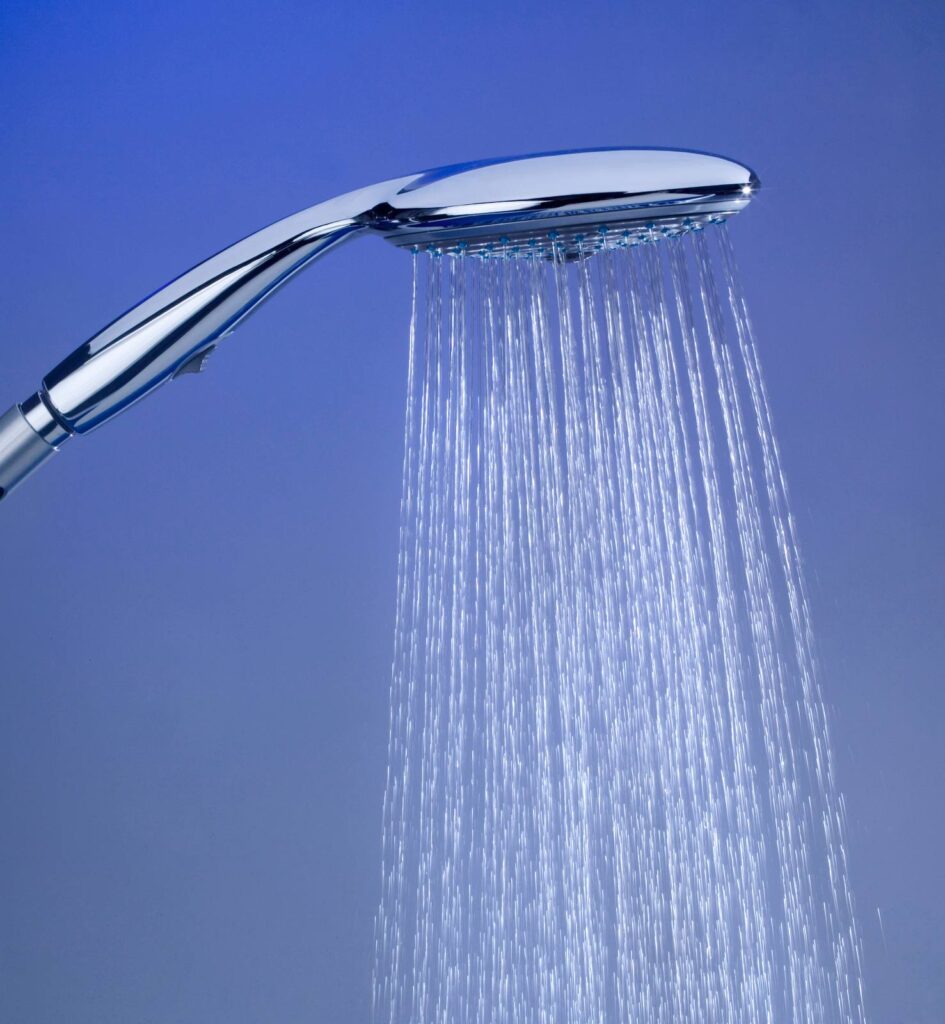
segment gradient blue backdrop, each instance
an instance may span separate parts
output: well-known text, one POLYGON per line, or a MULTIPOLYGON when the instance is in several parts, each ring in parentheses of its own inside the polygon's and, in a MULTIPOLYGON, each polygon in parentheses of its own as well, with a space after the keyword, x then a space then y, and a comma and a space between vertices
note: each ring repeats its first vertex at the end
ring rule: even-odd
MULTIPOLYGON (((59 358, 153 288, 237 237, 325 197, 399 173, 466 159, 567 147, 632 144, 693 147, 728 154, 757 168, 766 189, 733 230, 759 332, 808 562, 841 781, 848 800, 851 862, 865 940, 868 995, 877 1024, 940 1024, 945 1017, 943 575, 943 157, 945 9, 939 2, 525 3, 60 3, 8 0, 0 8, 0 219, 0 406, 24 399, 59 358)), ((377 240, 346 247, 303 275, 222 347, 202 377, 181 380, 95 436, 75 442, 0 510, 0 1021, 11 1024, 177 1024, 366 1021, 379 855, 401 455, 409 260, 377 240)))

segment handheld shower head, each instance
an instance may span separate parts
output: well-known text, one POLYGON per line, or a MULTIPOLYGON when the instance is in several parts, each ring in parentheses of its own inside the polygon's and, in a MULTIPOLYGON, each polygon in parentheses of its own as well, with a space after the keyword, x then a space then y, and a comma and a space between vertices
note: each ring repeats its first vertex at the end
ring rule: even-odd
POLYGON ((498 248, 503 254, 567 260, 653 232, 675 233, 728 217, 745 207, 760 182, 747 167, 720 157, 690 151, 647 149, 599 149, 570 151, 454 165, 387 181, 331 199, 266 227, 196 266, 118 318, 53 368, 35 394, 0 417, 0 499, 73 437, 101 425, 169 379, 200 369, 208 353, 270 294, 314 259, 345 240, 366 233, 378 234, 398 246, 460 255, 482 253, 498 248))

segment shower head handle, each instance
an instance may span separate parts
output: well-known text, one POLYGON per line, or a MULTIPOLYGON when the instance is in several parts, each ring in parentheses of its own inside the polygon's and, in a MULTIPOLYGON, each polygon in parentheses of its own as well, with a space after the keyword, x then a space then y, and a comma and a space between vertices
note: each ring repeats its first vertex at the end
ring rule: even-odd
POLYGON ((93 430, 174 377, 202 367, 203 361, 221 339, 231 333, 241 321, 279 287, 315 258, 367 228, 365 213, 390 195, 395 182, 385 182, 328 200, 275 223, 239 241, 192 268, 127 311, 70 354, 44 377, 40 390, 0 417, 0 500, 74 436, 93 430))
POLYGON ((390 193, 392 183, 384 183, 331 199, 275 223, 235 243, 169 283, 111 323, 53 369, 43 380, 43 398, 69 433, 84 433, 97 427, 187 367, 229 333, 265 299, 311 261, 366 228, 365 213, 390 193))
POLYGON ((568 257, 588 226, 607 233, 652 230, 656 224, 687 224, 737 213, 748 201, 759 182, 748 168, 721 157, 681 150, 610 149, 580 150, 455 165, 389 180, 331 199, 279 221, 226 248, 158 290, 96 334, 47 374, 39 391, 0 417, 0 499, 71 438, 100 426, 168 380, 201 367, 208 353, 266 298, 308 264, 342 242, 369 230, 400 246, 450 252, 479 252, 512 238, 534 245, 544 238, 551 258, 568 257))

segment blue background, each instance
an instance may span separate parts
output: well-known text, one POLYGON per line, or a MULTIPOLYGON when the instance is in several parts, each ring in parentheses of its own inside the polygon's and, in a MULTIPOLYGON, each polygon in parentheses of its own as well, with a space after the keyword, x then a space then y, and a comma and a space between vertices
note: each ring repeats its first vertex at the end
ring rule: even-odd
MULTIPOLYGON (((936 2, 626 3, 59 3, 7 0, 0 9, 0 219, 0 406, 26 398, 61 357, 160 283, 250 230, 341 191, 426 167, 495 155, 595 145, 682 146, 724 153, 757 168, 766 189, 732 228, 755 316, 808 562, 866 952, 868 996, 876 1023, 940 1024, 945 1017, 943 811, 945 686, 943 283, 945 8, 936 2)), ((1 508, 0 534, 0 1021, 16 1024, 366 1021, 386 742, 409 297, 409 259, 376 239, 343 248, 307 272, 227 341, 201 376, 176 383, 93 437, 78 440, 1 508)))

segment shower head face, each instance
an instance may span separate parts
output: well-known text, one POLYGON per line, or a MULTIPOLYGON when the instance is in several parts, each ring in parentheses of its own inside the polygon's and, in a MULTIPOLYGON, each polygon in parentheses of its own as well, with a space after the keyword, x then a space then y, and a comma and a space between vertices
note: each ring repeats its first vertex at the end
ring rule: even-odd
POLYGON ((691 151, 629 148, 578 150, 449 166, 419 174, 371 212, 370 226, 399 247, 454 254, 540 255, 550 258, 575 258, 597 250, 689 231, 726 218, 742 210, 761 185, 756 175, 747 167, 721 157, 691 151))

